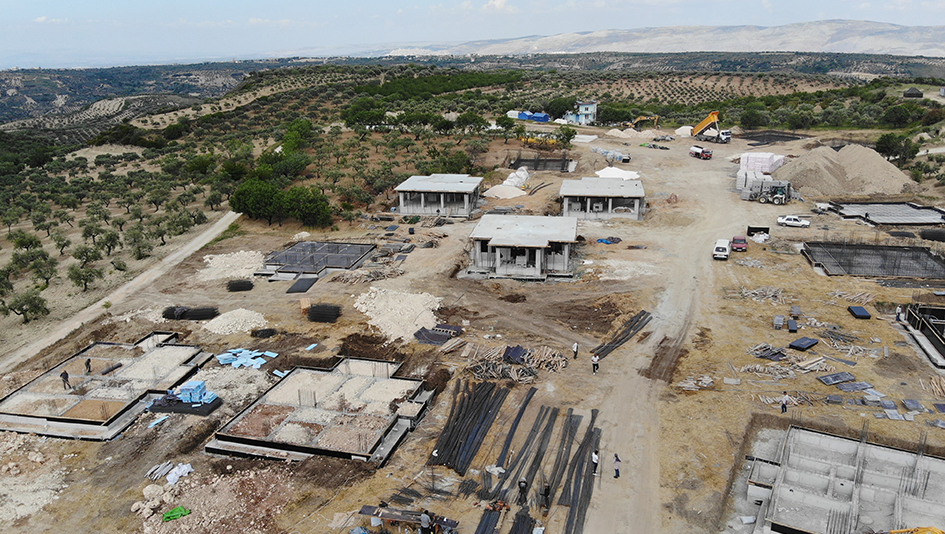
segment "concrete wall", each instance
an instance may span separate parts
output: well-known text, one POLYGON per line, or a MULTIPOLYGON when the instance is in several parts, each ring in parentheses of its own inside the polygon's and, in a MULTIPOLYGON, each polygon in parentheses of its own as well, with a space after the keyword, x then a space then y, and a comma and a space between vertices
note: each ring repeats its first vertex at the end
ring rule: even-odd
POLYGON ((614 218, 623 218, 640 221, 644 218, 645 199, 639 198, 583 197, 564 197, 562 216, 590 220, 604 220, 614 218), (595 205, 599 205, 600 210, 595 210, 595 205))
POLYGON ((478 192, 472 193, 449 193, 399 192, 399 213, 406 215, 417 215, 434 216, 438 214, 444 217, 468 217, 478 204, 478 192))
POLYGON ((544 279, 548 275, 570 275, 570 244, 553 243, 547 248, 503 247, 490 247, 487 240, 475 240, 470 251, 471 264, 467 272, 492 275, 498 277, 544 279))

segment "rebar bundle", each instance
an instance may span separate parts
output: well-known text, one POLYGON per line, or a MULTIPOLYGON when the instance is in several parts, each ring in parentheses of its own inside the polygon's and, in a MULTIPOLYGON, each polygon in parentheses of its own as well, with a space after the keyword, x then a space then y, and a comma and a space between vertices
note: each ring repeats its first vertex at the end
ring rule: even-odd
POLYGON ((334 323, 341 314, 341 307, 336 305, 324 304, 315 304, 308 308, 308 319, 313 322, 334 323))
POLYGON ((227 283, 227 290, 230 292, 236 292, 249 291, 253 289, 254 285, 252 281, 248 280, 232 280, 227 283))
POLYGON ((192 308, 181 306, 172 306, 164 309, 162 316, 166 319, 171 320, 208 320, 217 317, 219 314, 218 308, 214 307, 196 308, 192 308))
POLYGON ((442 465, 454 469, 459 475, 464 476, 494 421, 509 391, 490 382, 481 382, 474 385, 460 380, 453 392, 453 403, 450 414, 435 447, 433 454, 428 461, 428 465, 442 465))
POLYGON ((591 353, 603 358, 626 342, 648 324, 652 318, 651 313, 642 310, 626 322, 610 341, 601 344, 591 350, 591 353))

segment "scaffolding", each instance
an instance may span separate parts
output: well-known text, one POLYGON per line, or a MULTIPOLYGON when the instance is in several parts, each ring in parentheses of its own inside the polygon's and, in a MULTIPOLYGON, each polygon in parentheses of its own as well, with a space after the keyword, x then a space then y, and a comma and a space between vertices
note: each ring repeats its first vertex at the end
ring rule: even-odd
POLYGON ((870 277, 918 278, 925 279, 945 279, 945 258, 926 247, 892 246, 844 242, 840 243, 816 242, 809 242, 804 244, 803 254, 813 266, 822 268, 829 275, 848 275, 870 277))

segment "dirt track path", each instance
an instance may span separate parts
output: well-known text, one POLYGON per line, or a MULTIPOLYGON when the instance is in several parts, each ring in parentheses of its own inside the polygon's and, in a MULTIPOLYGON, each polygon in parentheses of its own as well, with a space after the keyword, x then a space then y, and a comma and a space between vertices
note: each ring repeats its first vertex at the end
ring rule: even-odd
POLYGON ((64 338, 81 326, 100 317, 107 310, 102 306, 106 301, 116 305, 142 291, 225 230, 232 223, 238 219, 239 213, 228 212, 211 226, 196 236, 193 240, 167 256, 156 265, 114 291, 105 297, 82 310, 60 324, 40 338, 13 352, 5 355, 0 360, 0 372, 8 372, 21 362, 64 338))
POLYGON ((677 194, 688 205, 682 210, 688 224, 671 224, 664 227, 639 227, 640 236, 657 232, 666 260, 661 265, 661 284, 664 288, 652 313, 651 334, 643 344, 628 343, 606 358, 602 365, 603 383, 600 423, 603 433, 601 452, 603 472, 588 515, 585 532, 622 532, 631 524, 635 532, 667 532, 662 518, 666 512, 661 506, 659 401, 666 382, 644 378, 638 371, 649 366, 657 354, 658 374, 669 378, 693 326, 711 310, 717 295, 711 250, 715 240, 743 233, 748 203, 732 205, 729 171, 735 168, 723 161, 704 162, 694 160, 681 162, 682 169, 674 169, 666 182, 658 178, 647 185, 648 193, 654 190, 677 194), (612 478, 614 452, 622 459, 621 479, 612 478))

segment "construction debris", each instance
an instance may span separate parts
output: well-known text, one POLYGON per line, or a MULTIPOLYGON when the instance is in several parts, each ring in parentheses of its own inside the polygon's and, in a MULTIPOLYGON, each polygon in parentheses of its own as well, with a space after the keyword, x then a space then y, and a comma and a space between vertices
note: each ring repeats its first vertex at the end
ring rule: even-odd
POLYGON ((945 378, 938 376, 930 377, 927 382, 920 379, 920 385, 924 391, 932 393, 940 398, 945 398, 945 378))
POLYGON ((746 365, 739 369, 740 372, 753 373, 762 378, 772 378, 776 381, 787 379, 796 379, 796 375, 794 370, 778 363, 767 364, 769 365, 755 364, 746 365))
POLYGON ((243 309, 237 309, 225 313, 215 318, 204 325, 204 329, 219 335, 226 335, 252 331, 253 330, 267 326, 267 322, 264 316, 260 313, 254 311, 243 309))
POLYGON ((442 353, 451 353, 467 345, 467 341, 459 337, 455 337, 444 343, 438 350, 442 353))
POLYGON ((263 356, 273 359, 277 357, 278 353, 267 351, 256 351, 244 349, 230 349, 225 352, 215 356, 218 361, 221 365, 230 365, 235 368, 246 367, 251 367, 257 370, 268 361, 263 356))
POLYGON ((865 292, 857 293, 850 293, 842 291, 833 291, 828 293, 828 295, 836 298, 840 298, 851 302, 863 305, 867 304, 875 300, 876 296, 870 293, 865 292))
POLYGON ((759 260, 751 259, 736 259, 735 263, 742 266, 753 268, 762 268, 764 267, 763 263, 759 260))
POLYGON ((349 284, 355 284, 369 282, 398 277, 404 274, 404 270, 394 266, 386 266, 378 269, 360 269, 353 271, 346 271, 338 274, 329 281, 334 282, 339 282, 349 284))
POLYGON ((713 379, 709 375, 704 375, 697 378, 691 376, 675 384, 681 389, 689 391, 697 391, 701 389, 707 389, 713 387, 714 383, 713 379))
POLYGON ((738 288, 725 288, 726 298, 739 298, 744 299, 749 298, 755 301, 761 301, 770 300, 778 304, 785 304, 784 292, 782 288, 768 287, 761 287, 751 290, 744 287, 738 288))

